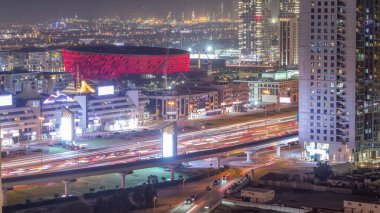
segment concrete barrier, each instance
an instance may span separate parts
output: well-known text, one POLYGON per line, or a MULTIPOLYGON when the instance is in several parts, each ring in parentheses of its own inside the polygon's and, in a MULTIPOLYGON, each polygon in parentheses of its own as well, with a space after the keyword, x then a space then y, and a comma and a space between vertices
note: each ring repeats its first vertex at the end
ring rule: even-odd
POLYGON ((352 189, 343 188, 339 188, 327 186, 320 186, 308 183, 287 182, 283 181, 261 180, 260 181, 259 179, 258 183, 264 185, 274 186, 287 188, 300 189, 313 191, 330 192, 338 193, 343 194, 353 194, 352 189))
POLYGON ((282 206, 273 205, 256 203, 247 202, 234 200, 222 198, 222 204, 225 205, 232 205, 244 207, 258 208, 261 209, 277 211, 281 212, 292 213, 307 213, 312 212, 312 209, 310 208, 298 208, 282 206))

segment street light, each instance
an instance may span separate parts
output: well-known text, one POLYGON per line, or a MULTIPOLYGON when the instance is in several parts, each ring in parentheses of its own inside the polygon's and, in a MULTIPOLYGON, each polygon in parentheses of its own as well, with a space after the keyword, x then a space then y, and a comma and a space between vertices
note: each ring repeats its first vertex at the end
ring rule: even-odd
POLYGON ((212 46, 207 46, 207 51, 209 51, 207 52, 212 51, 213 47, 212 49, 212 46))
POLYGON ((41 147, 41 165, 43 162, 43 146, 42 142, 43 128, 43 122, 45 118, 43 116, 39 116, 38 118, 40 122, 40 131, 39 140, 41 147))
POLYGON ((154 213, 156 212, 156 202, 157 198, 156 195, 153 199, 154 207, 154 213))
POLYGON ((184 178, 183 177, 182 184, 182 193, 184 196, 184 184, 186 179, 184 178))

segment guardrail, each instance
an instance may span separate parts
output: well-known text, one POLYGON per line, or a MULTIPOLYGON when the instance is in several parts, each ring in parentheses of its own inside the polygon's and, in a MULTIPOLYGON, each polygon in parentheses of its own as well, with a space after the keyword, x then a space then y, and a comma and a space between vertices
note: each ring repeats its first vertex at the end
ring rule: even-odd
POLYGON ((78 178, 105 174, 125 172, 133 170, 166 165, 178 164, 193 160, 198 160, 205 157, 214 157, 221 154, 249 147, 262 146, 262 145, 274 143, 279 140, 284 140, 293 138, 299 134, 297 133, 291 133, 291 134, 255 141, 235 145, 231 146, 201 151, 180 155, 170 158, 165 158, 151 159, 140 161, 116 164, 112 165, 104 165, 95 167, 83 168, 71 170, 52 172, 40 174, 36 174, 14 177, 6 177, 2 179, 4 187, 10 187, 19 185, 23 185, 42 182, 53 181, 68 179, 74 179, 78 178))

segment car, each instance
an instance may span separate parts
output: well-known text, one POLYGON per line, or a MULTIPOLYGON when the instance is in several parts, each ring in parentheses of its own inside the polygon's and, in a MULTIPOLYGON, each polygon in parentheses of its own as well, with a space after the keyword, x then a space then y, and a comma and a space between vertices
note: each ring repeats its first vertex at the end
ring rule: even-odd
POLYGON ((213 189, 209 186, 207 186, 205 191, 211 191, 213 189))
POLYGON ((206 209, 210 209, 210 205, 207 204, 207 206, 206 204, 204 208, 206 209))
POLYGON ((215 186, 219 185, 220 182, 217 180, 216 180, 213 182, 213 186, 215 186))
POLYGON ((190 198, 188 198, 185 200, 185 204, 192 204, 193 202, 194 201, 190 198))
POLYGON ((194 202, 197 198, 197 196, 195 195, 191 195, 190 197, 194 202))

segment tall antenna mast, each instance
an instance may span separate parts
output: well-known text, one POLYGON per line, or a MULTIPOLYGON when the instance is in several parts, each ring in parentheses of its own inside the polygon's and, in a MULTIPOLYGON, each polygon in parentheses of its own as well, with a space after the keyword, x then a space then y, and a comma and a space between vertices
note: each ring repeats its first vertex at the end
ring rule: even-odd
POLYGON ((76 76, 76 88, 79 89, 81 85, 79 84, 81 84, 80 80, 79 65, 77 65, 76 76))

